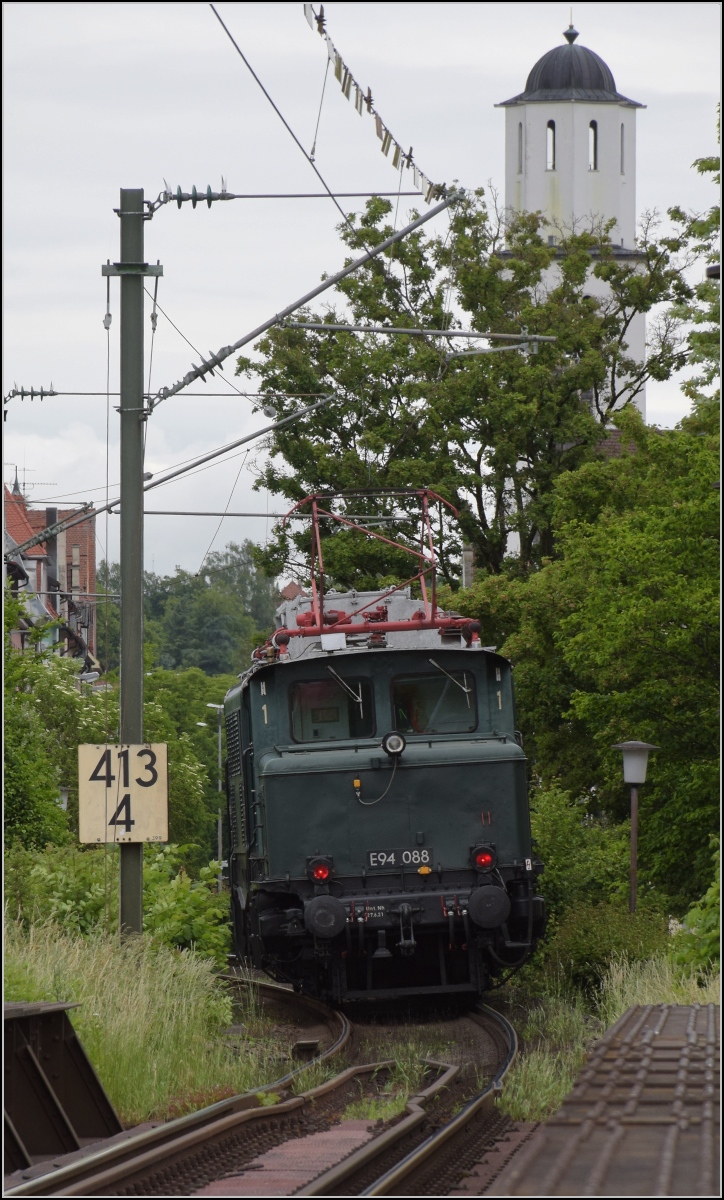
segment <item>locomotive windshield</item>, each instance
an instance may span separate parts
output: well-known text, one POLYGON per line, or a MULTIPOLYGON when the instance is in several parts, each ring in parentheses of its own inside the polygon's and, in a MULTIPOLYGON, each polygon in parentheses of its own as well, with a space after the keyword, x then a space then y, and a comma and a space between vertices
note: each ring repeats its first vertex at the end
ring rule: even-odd
POLYGON ((392 692, 395 727, 398 731, 415 734, 472 732, 477 726, 477 709, 474 679, 471 673, 459 671, 447 672, 440 668, 438 673, 411 675, 397 678, 393 681, 392 692))
POLYGON ((371 683, 368 679, 336 677, 332 678, 301 681, 293 684, 290 691, 292 735, 296 742, 322 741, 371 737, 374 732, 374 712, 371 683))

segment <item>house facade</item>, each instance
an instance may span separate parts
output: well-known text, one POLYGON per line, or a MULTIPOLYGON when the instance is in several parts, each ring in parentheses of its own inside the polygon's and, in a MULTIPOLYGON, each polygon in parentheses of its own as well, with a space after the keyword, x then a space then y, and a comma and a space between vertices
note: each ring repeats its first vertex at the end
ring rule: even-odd
POLYGON ((95 515, 92 510, 84 521, 29 549, 19 551, 18 547, 52 524, 83 511, 82 509, 30 508, 16 478, 12 488, 4 487, 6 570, 11 589, 23 602, 24 613, 12 635, 13 644, 23 650, 30 640, 31 630, 49 622, 57 623, 47 634, 42 643, 53 647, 63 656, 83 658, 87 669, 97 669, 96 648, 96 590, 95 515))

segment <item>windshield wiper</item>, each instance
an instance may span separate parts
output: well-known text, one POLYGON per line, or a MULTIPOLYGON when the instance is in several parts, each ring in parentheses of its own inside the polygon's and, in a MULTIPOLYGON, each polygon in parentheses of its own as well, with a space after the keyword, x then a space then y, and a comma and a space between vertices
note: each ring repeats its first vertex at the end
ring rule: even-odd
POLYGON ((330 665, 325 665, 328 672, 334 677, 347 693, 360 707, 360 717, 364 718, 363 705, 362 689, 360 681, 358 695, 337 673, 330 665))
POLYGON ((470 696, 473 690, 467 686, 467 676, 464 672, 464 683, 461 684, 455 677, 444 669, 434 660, 431 657, 428 661, 441 672, 465 693, 468 708, 471 708, 470 696))

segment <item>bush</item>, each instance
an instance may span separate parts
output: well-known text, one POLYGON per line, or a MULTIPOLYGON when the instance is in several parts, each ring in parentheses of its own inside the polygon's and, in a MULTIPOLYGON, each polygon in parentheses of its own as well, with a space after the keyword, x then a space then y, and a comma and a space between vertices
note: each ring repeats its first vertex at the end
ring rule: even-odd
POLYGON ((228 893, 217 893, 219 863, 213 862, 200 870, 198 880, 192 880, 179 862, 179 848, 170 846, 146 858, 144 865, 144 928, 166 944, 182 948, 192 948, 215 959, 221 965, 225 965, 231 945, 228 893))
MULTIPOLYGON (((109 933, 118 929, 118 849, 110 847, 47 846, 45 851, 29 852, 17 841, 5 851, 5 902, 8 916, 28 926, 36 922, 52 921, 69 934, 87 935, 102 928, 109 933)), ((144 849, 144 930, 168 946, 192 948, 224 965, 230 948, 228 893, 217 893, 218 863, 212 863, 201 869, 197 880, 191 879, 182 866, 184 847, 168 846, 161 849, 147 845, 144 849)))
POLYGON ((542 951, 543 968, 547 974, 558 974, 570 985, 590 993, 597 990, 605 973, 614 959, 624 957, 631 962, 645 960, 669 948, 668 920, 664 914, 654 909, 640 909, 632 915, 619 903, 577 903, 560 917, 542 951))
POLYGON ((533 790, 531 797, 531 824, 534 843, 546 869, 538 885, 546 900, 549 912, 557 915, 573 904, 623 899, 628 889, 629 849, 629 822, 615 825, 588 815, 586 799, 574 801, 569 793, 554 785, 533 790))
POLYGON ((44 674, 47 651, 42 649, 41 640, 48 627, 34 632, 34 649, 23 654, 11 645, 10 635, 22 612, 22 606, 7 589, 4 599, 4 820, 5 836, 21 841, 26 847, 41 846, 48 841, 62 842, 67 839, 67 818, 59 803, 61 781, 57 759, 48 743, 44 722, 38 709, 37 688, 44 674))
POLYGON ((718 965, 720 961, 720 849, 718 839, 713 839, 716 849, 713 858, 715 868, 714 879, 702 898, 696 903, 692 905, 684 920, 682 929, 676 935, 674 948, 676 961, 683 965, 699 970, 708 971, 714 964, 718 965))

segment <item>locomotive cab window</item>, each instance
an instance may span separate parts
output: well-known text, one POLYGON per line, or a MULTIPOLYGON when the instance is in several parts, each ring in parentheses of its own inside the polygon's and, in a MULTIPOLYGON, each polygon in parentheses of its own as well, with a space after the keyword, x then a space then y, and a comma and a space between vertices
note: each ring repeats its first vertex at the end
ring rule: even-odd
POLYGON ((294 683, 290 690, 292 736, 296 742, 309 742, 372 737, 374 730, 374 713, 371 682, 367 679, 335 677, 334 678, 307 680, 294 683))
POLYGON ((474 677, 470 671, 448 671, 441 667, 429 673, 399 677, 392 682, 392 696, 395 728, 402 733, 418 734, 471 732, 477 727, 477 709, 474 677))

